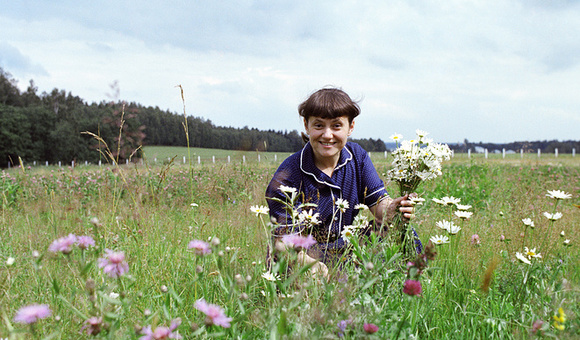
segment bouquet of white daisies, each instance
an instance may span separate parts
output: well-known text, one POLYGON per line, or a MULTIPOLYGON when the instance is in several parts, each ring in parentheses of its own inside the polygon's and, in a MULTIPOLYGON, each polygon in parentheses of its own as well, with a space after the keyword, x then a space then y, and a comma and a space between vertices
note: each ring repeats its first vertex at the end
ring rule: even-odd
MULTIPOLYGON (((446 144, 434 143, 432 139, 425 137, 429 134, 421 130, 416 130, 418 139, 401 141, 402 137, 399 133, 389 137, 397 143, 397 147, 393 154, 392 168, 387 173, 388 180, 395 181, 398 185, 400 197, 407 194, 414 193, 422 181, 430 180, 442 175, 441 166, 442 161, 451 159, 451 151, 446 144)), ((398 233, 395 233, 396 240, 402 243, 402 249, 405 256, 410 258, 414 257, 416 244, 416 236, 412 229, 408 227, 408 223, 399 216, 393 222, 393 226, 398 233)), ((421 199, 410 199, 415 202, 421 202, 421 199)))
POLYGON ((388 171, 387 176, 389 179, 397 182, 399 187, 401 196, 414 192, 422 181, 431 180, 441 175, 441 165, 442 161, 451 159, 451 149, 445 144, 434 143, 432 139, 425 137, 429 134, 421 130, 416 130, 418 139, 406 140, 399 142, 403 137, 397 133, 389 137, 397 143, 397 148, 392 154, 394 158, 392 162, 393 168, 388 171))

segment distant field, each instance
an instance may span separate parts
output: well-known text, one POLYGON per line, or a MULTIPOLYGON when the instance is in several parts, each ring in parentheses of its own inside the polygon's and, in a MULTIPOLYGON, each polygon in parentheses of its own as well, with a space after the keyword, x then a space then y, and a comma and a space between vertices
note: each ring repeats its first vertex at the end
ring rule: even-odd
MULTIPOLYGON (((214 161, 223 163, 228 161, 228 155, 230 158, 230 162, 234 162, 238 163, 242 162, 245 156, 246 162, 257 162, 259 157, 261 161, 280 161, 286 158, 291 153, 269 152, 245 151, 198 148, 190 148, 189 153, 194 164, 198 162, 198 156, 200 162, 204 164, 214 161)), ((187 147, 157 146, 146 146, 144 150, 146 160, 150 163, 163 163, 175 157, 174 163, 184 163, 185 156, 185 163, 188 163, 188 151, 187 147)))
MULTIPOLYGON (((451 162, 462 162, 469 161, 477 163, 483 162, 496 163, 507 163, 517 165, 546 164, 544 165, 559 164, 569 166, 580 166, 580 155, 559 154, 557 158, 554 154, 542 154, 539 158, 536 153, 517 154, 506 154, 505 158, 500 154, 489 153, 487 158, 482 154, 473 153, 469 156, 465 153, 456 153, 451 162)), ((282 152, 268 152, 246 151, 213 149, 199 148, 190 148, 190 152, 193 164, 197 164, 199 156, 199 162, 203 164, 213 163, 215 157, 215 163, 227 163, 229 155, 231 163, 242 163, 245 155, 245 161, 251 163, 259 161, 276 162, 279 163, 291 154, 282 152)), ((166 163, 171 159, 175 157, 174 162, 179 164, 188 163, 188 149, 185 147, 161 146, 148 146, 144 148, 145 158, 149 164, 161 164, 166 163)), ((388 151, 385 158, 385 152, 370 152, 371 158, 375 164, 390 163, 392 159, 388 151)))

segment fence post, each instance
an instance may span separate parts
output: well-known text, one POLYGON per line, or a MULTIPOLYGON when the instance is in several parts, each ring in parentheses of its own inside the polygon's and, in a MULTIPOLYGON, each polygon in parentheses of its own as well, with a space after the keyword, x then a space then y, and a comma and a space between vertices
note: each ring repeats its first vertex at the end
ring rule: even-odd
POLYGON ((277 154, 275 154, 274 157, 274 161, 277 162, 277 154))
POLYGON ((558 150, 559 149, 555 148, 555 156, 557 159, 558 155, 558 150))
POLYGON ((258 154, 258 162, 262 161, 261 160, 260 154, 258 154))
POLYGON ((227 157, 227 162, 230 163, 231 159, 229 154, 227 157))
POLYGON ((468 149, 468 158, 471 158, 471 149, 468 149))
POLYGON ((244 154, 243 156, 243 162, 245 165, 246 162, 246 158, 244 154))
POLYGON ((212 163, 215 164, 215 157, 216 156, 212 155, 212 163))
POLYGON ((505 156, 506 152, 505 154, 505 148, 502 148, 502 158, 505 159, 505 156))
POLYGON ((489 158, 488 157, 488 150, 486 147, 485 152, 485 159, 489 158))
POLYGON ((537 151, 538 158, 542 157, 541 156, 541 151, 539 148, 537 151))
POLYGON ((523 158, 523 149, 520 149, 520 158, 524 159, 523 158))
POLYGON ((59 167, 61 167, 61 161, 59 161, 58 164, 59 167))
POLYGON ((575 157, 576 151, 576 150, 574 147, 572 150, 572 157, 575 157))
POLYGON ((186 164, 186 158, 187 157, 183 156, 183 164, 186 164))
POLYGON ((201 160, 199 155, 198 154, 197 161, 198 159, 198 164, 201 164, 201 160))
POLYGON ((388 152, 388 151, 384 151, 384 157, 386 160, 388 152))

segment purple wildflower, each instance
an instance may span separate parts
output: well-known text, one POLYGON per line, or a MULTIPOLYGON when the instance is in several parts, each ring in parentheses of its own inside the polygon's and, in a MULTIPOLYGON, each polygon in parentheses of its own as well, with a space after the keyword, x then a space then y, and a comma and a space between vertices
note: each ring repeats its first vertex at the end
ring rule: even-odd
POLYGON ((41 305, 37 304, 27 306, 23 307, 18 310, 13 320, 18 323, 23 323, 30 324, 34 323, 40 319, 44 319, 51 315, 51 311, 48 305, 44 304, 41 305))
POLYGON ((380 328, 376 325, 371 323, 364 323, 363 328, 365 332, 369 334, 373 334, 377 332, 379 329, 380 328))
POLYGON ((69 234, 68 236, 60 238, 52 242, 53 243, 49 246, 48 250, 52 252, 61 252, 64 254, 69 254, 72 250, 72 245, 77 241, 77 237, 73 234, 69 234))
POLYGON ((291 235, 283 235, 282 237, 282 241, 287 244, 294 246, 296 248, 308 249, 312 246, 317 243, 313 236, 309 234, 307 237, 302 236, 297 234, 293 234, 291 235))
POLYGON ((195 302, 194 307, 206 315, 205 323, 208 325, 215 325, 220 326, 226 328, 230 328, 230 323, 233 319, 226 316, 223 309, 217 305, 213 304, 208 304, 204 299, 200 299, 195 302))
POLYGON ((84 330, 86 329, 87 334, 90 335, 97 335, 100 333, 103 326, 103 319, 100 317, 91 317, 85 321, 85 325, 81 328, 84 330))
POLYGON ((145 335, 138 340, 151 340, 178 339, 182 339, 181 335, 177 332, 173 333, 173 332, 181 323, 181 318, 176 319, 172 320, 170 327, 163 327, 165 326, 157 327, 153 332, 150 325, 146 327, 140 332, 145 335))
POLYGON ((93 238, 90 236, 78 236, 77 241, 76 240, 77 245, 80 249, 85 250, 89 248, 89 247, 93 247, 95 246, 95 242, 93 238))
POLYGON ((193 240, 189 242, 188 248, 190 249, 194 249, 197 256, 198 255, 206 255, 212 252, 209 244, 203 241, 199 240, 193 240))
POLYGON ((347 326, 352 325, 352 320, 350 319, 346 319, 348 320, 340 320, 342 321, 338 322, 337 327, 339 328, 338 337, 344 337, 347 329, 347 326))
POLYGON ((98 258, 98 264, 99 268, 103 268, 104 273, 108 274, 110 277, 115 278, 119 277, 125 274, 129 269, 127 262, 125 260, 125 256, 123 252, 115 252, 106 248, 105 250, 106 253, 105 258, 98 258))
POLYGON ((420 295, 422 291, 422 287, 420 282, 415 280, 406 280, 404 284, 403 293, 412 296, 420 295))
POLYGON ((539 332, 540 332, 541 335, 542 328, 544 324, 545 323, 541 320, 535 320, 532 327, 532 333, 535 334, 539 332))

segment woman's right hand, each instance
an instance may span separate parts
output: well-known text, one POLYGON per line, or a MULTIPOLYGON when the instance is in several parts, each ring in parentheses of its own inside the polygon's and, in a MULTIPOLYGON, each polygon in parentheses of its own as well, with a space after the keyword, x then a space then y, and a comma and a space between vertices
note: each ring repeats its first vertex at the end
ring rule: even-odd
POLYGON ((328 267, 323 263, 307 255, 304 251, 300 251, 297 255, 298 262, 302 265, 306 265, 314 263, 310 269, 312 276, 315 277, 327 279, 328 277, 328 267))

